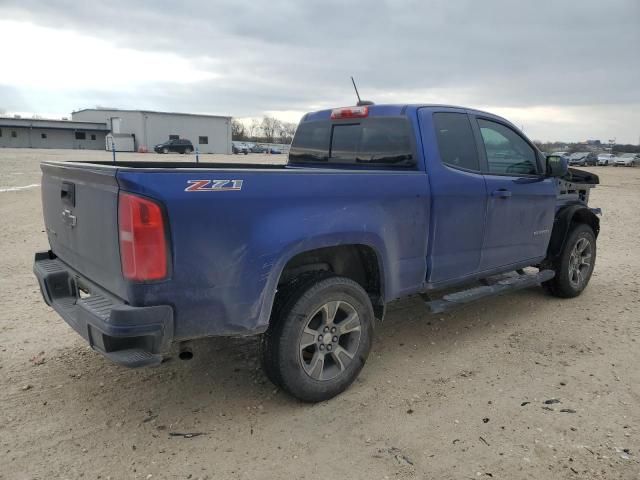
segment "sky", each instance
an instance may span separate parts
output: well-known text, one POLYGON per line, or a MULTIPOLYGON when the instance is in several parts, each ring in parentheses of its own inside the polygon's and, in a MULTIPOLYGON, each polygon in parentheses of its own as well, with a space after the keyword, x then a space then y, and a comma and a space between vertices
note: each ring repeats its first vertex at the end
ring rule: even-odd
POLYGON ((105 1, 49 0, 0 0, 0 114, 38 115, 55 118, 69 116, 71 111, 98 106, 231 115, 244 120, 270 115, 296 123, 305 112, 356 103, 349 76, 355 76, 362 97, 377 103, 439 103, 478 108, 502 115, 523 128, 530 138, 543 141, 615 140, 619 143, 640 143, 640 0, 398 0, 394 1, 366 0, 253 0, 115 0, 105 1))

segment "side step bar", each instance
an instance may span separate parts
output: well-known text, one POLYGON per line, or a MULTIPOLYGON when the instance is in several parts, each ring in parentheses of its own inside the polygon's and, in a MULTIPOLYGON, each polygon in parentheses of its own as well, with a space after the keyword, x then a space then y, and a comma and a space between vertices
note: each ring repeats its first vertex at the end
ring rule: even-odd
POLYGON ((497 282, 491 283, 491 279, 487 279, 488 284, 469 289, 448 294, 439 299, 425 302, 432 313, 441 313, 454 307, 468 303, 487 297, 499 295, 513 291, 539 285, 543 282, 550 280, 555 276, 554 270, 542 270, 532 274, 521 272, 506 277, 502 276, 497 282))

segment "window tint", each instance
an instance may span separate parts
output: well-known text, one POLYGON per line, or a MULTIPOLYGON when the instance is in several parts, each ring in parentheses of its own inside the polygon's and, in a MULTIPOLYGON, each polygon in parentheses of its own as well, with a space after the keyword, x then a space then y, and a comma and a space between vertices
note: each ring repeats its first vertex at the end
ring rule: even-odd
POLYGON ((199 141, 198 143, 202 145, 203 144, 208 144, 208 136, 199 136, 199 141))
POLYGON ((331 123, 327 121, 321 121, 319 122, 304 122, 299 125, 296 131, 292 144, 289 157, 293 161, 306 161, 311 162, 324 161, 328 161, 328 156, 330 133, 331 123))
POLYGON ((307 161, 314 162, 320 161, 338 164, 359 164, 363 165, 412 167, 415 163, 412 144, 412 131, 407 118, 386 117, 364 119, 347 123, 333 123, 329 121, 311 122, 304 122, 298 128, 291 149, 289 158, 293 162, 307 161))
POLYGON ((519 135, 511 129, 498 123, 479 118, 478 122, 486 151, 489 173, 515 175, 538 174, 535 150, 519 135))
POLYGON ((86 138, 86 133, 84 132, 75 132, 75 139, 78 140, 85 140, 86 138))
POLYGON ((475 142, 470 122, 468 116, 463 113, 435 113, 433 116, 441 159, 443 163, 453 167, 476 171, 480 171, 478 155, 475 142))

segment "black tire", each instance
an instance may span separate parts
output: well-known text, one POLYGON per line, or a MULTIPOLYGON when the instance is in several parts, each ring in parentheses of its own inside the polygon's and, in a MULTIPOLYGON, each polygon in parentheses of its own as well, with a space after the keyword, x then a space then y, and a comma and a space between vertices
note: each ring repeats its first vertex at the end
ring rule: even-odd
POLYGON ((261 347, 261 357, 265 373, 272 382, 293 396, 305 402, 317 402, 327 400, 346 390, 356 378, 363 367, 371 348, 374 324, 374 314, 370 299, 362 287, 350 279, 327 273, 305 274, 278 291, 269 328, 262 338, 261 347))
POLYGON ((563 251, 552 267, 556 274, 554 278, 544 284, 545 288, 553 295, 562 298, 571 298, 579 296, 587 285, 592 275, 596 259, 596 237, 591 227, 585 224, 577 224, 569 233, 563 251))

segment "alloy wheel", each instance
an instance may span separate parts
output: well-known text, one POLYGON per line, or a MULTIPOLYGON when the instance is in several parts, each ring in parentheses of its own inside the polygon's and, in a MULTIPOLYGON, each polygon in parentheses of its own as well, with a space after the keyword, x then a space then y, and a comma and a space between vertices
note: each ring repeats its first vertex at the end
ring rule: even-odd
POLYGON ((307 318, 305 327, 301 336, 299 344, 300 360, 305 372, 312 378, 319 381, 330 380, 336 377, 346 370, 353 360, 360 344, 361 330, 361 320, 355 308, 350 304, 344 301, 332 301, 323 305, 307 318))

